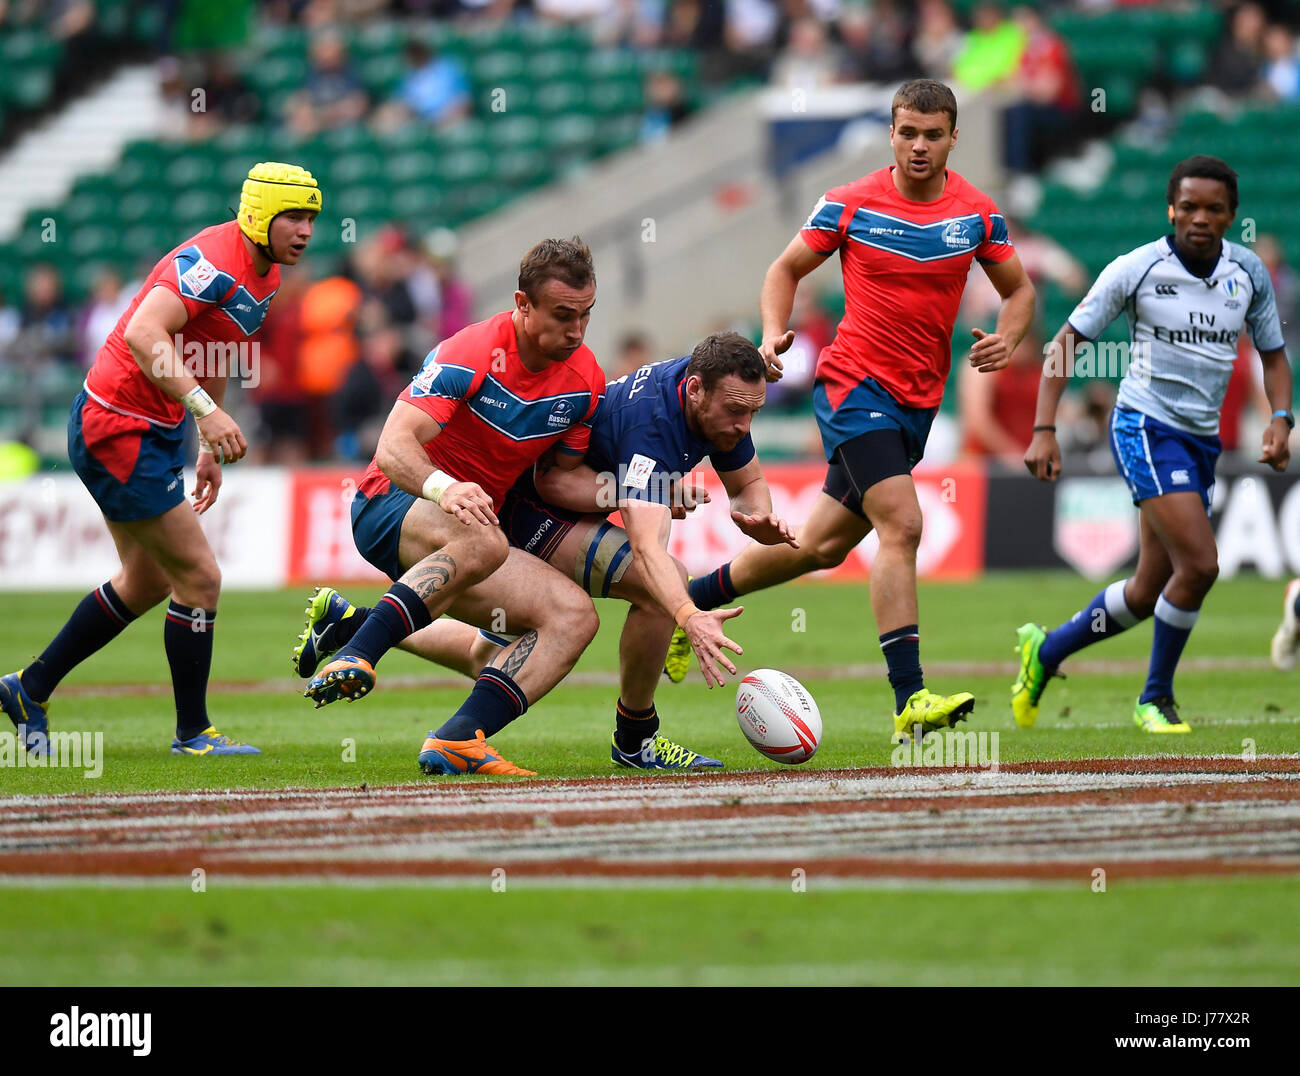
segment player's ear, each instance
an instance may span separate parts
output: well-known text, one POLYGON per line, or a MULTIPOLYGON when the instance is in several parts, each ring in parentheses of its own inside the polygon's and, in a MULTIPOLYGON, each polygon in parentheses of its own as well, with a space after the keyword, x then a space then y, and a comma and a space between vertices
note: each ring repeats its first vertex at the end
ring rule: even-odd
POLYGON ((516 308, 520 313, 527 314, 530 309, 530 303, 527 294, 521 290, 517 290, 514 294, 516 308))
POLYGON ((1171 224, 1173 223, 1175 218, 1175 213, 1174 208, 1171 204, 1167 208, 1167 213, 1168 219, 1171 224))

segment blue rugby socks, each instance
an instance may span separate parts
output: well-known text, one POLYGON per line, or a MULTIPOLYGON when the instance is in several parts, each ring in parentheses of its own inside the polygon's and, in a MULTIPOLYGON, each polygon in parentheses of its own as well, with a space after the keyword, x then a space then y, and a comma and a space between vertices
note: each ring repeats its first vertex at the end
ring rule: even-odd
POLYGON ((644 710, 634 710, 626 706, 621 698, 617 701, 615 742, 619 750, 627 754, 639 753, 646 738, 653 738, 659 730, 660 724, 654 704, 644 710))
POLYGON ((1046 670, 1054 671, 1067 656, 1100 640, 1120 633, 1143 619, 1130 610, 1123 594, 1127 579, 1113 583, 1097 594, 1087 606, 1065 622, 1047 634, 1039 650, 1039 659, 1046 670))
POLYGON ((425 603, 413 589, 403 583, 395 582, 371 610, 349 641, 336 655, 335 660, 345 657, 359 658, 368 662, 373 668, 387 651, 432 622, 432 617, 425 603))
POLYGON ((173 598, 168 606, 164 626, 164 645, 171 672, 176 713, 176 738, 183 741, 190 739, 202 732, 210 725, 206 709, 206 690, 210 672, 216 611, 189 607, 181 604, 173 598))
POLYGON ((709 573, 691 580, 688 586, 689 596, 698 608, 706 611, 715 609, 736 599, 737 593, 731 582, 731 566, 729 562, 709 573))
POLYGON ((924 680, 919 658, 919 628, 914 624, 893 630, 879 636, 879 642, 887 663, 889 681, 896 698, 895 713, 900 715, 910 696, 924 687, 924 680))
POLYGON ((478 730, 482 730, 486 739, 490 738, 528 710, 528 700, 514 680, 502 670, 489 666, 481 671, 470 695, 454 715, 432 734, 437 739, 459 741, 474 740, 478 730))
POLYGON ((20 678, 23 688, 31 699, 40 702, 47 701, 59 682, 76 666, 106 645, 136 618, 115 592, 110 582, 106 582, 83 598, 57 635, 40 656, 24 669, 20 678))
POLYGON ((1173 698, 1173 677, 1183 650, 1199 615, 1199 609, 1189 610, 1174 606, 1161 593, 1155 608, 1155 622, 1148 677, 1145 688, 1139 700, 1142 703, 1165 697, 1173 698))

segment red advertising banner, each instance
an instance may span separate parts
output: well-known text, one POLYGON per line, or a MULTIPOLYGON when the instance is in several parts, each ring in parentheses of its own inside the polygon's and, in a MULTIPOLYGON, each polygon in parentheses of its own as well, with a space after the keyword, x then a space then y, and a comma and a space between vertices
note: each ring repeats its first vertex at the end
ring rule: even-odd
POLYGON ((349 582, 382 583, 385 577, 365 561, 356 549, 351 530, 350 506, 362 469, 329 468, 325 469, 298 469, 291 472, 290 491, 290 523, 286 574, 289 585, 326 582, 349 582))
MULTIPOLYGON (((378 583, 384 578, 357 554, 351 533, 349 506, 360 472, 347 469, 294 470, 291 481, 287 577, 292 584, 328 581, 378 583)), ((986 481, 982 467, 969 462, 919 470, 914 475, 925 526, 918 556, 918 574, 929 579, 963 579, 975 577, 983 571, 986 499, 986 481)), ((708 488, 713 500, 673 527, 670 549, 694 573, 702 573, 736 556, 750 541, 731 521, 725 493, 712 471, 704 467, 693 476, 708 488)), ((799 527, 807 517, 820 492, 826 469, 818 463, 768 465, 764 470, 772 490, 775 511, 799 527)), ((866 579, 879 544, 873 533, 838 568, 819 574, 825 579, 866 579)))
MULTIPOLYGON (((930 579, 963 579, 978 576, 983 569, 986 496, 986 483, 983 468, 975 463, 957 463, 913 473, 925 525, 918 555, 918 574, 930 579)), ((725 493, 713 472, 703 468, 693 476, 708 487, 713 500, 674 526, 669 548, 693 574, 705 572, 735 557, 750 541, 731 521, 725 493)), ((820 462, 765 465, 764 472, 772 492, 774 511, 800 528, 820 494, 826 471, 820 462)), ((866 579, 879 544, 873 532, 855 549, 840 567, 817 574, 820 579, 866 579)))

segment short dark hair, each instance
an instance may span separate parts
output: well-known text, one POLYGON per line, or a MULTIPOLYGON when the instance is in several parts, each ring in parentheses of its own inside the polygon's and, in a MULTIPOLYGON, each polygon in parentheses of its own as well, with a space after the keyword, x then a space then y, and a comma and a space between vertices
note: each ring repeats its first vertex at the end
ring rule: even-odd
POLYGON ((1212 156, 1198 154, 1179 162, 1172 171, 1167 188, 1167 202, 1172 207, 1176 202, 1181 181, 1186 178, 1204 178, 1218 181, 1224 184, 1228 192, 1230 209, 1234 214, 1238 206, 1238 174, 1222 159, 1212 156))
POLYGON ((955 96, 951 88, 941 82, 930 79, 914 79, 903 83, 895 93, 891 106, 891 125, 894 121, 898 110, 903 108, 924 114, 942 112, 946 113, 950 119, 950 131, 955 130, 957 121, 957 104, 955 96))
POLYGON ((580 237, 575 236, 570 239, 545 239, 534 246, 521 260, 518 282, 518 289, 526 294, 530 301, 536 301, 538 290, 548 279, 557 279, 573 288, 583 288, 595 283, 594 266, 590 249, 580 237))
POLYGON ((733 330, 711 334, 699 342, 693 351, 686 370, 687 376, 698 376, 705 391, 712 390, 720 378, 734 374, 746 382, 765 381, 766 365, 757 347, 748 339, 733 330))

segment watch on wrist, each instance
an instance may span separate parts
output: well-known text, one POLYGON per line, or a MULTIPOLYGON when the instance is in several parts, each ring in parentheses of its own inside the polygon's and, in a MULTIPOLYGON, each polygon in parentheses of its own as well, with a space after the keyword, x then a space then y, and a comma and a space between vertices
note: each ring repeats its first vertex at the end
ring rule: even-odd
POLYGON ((1273 419, 1281 418, 1285 420, 1289 429, 1295 429, 1295 418, 1293 413, 1289 410, 1285 410, 1279 409, 1272 414, 1273 419))

